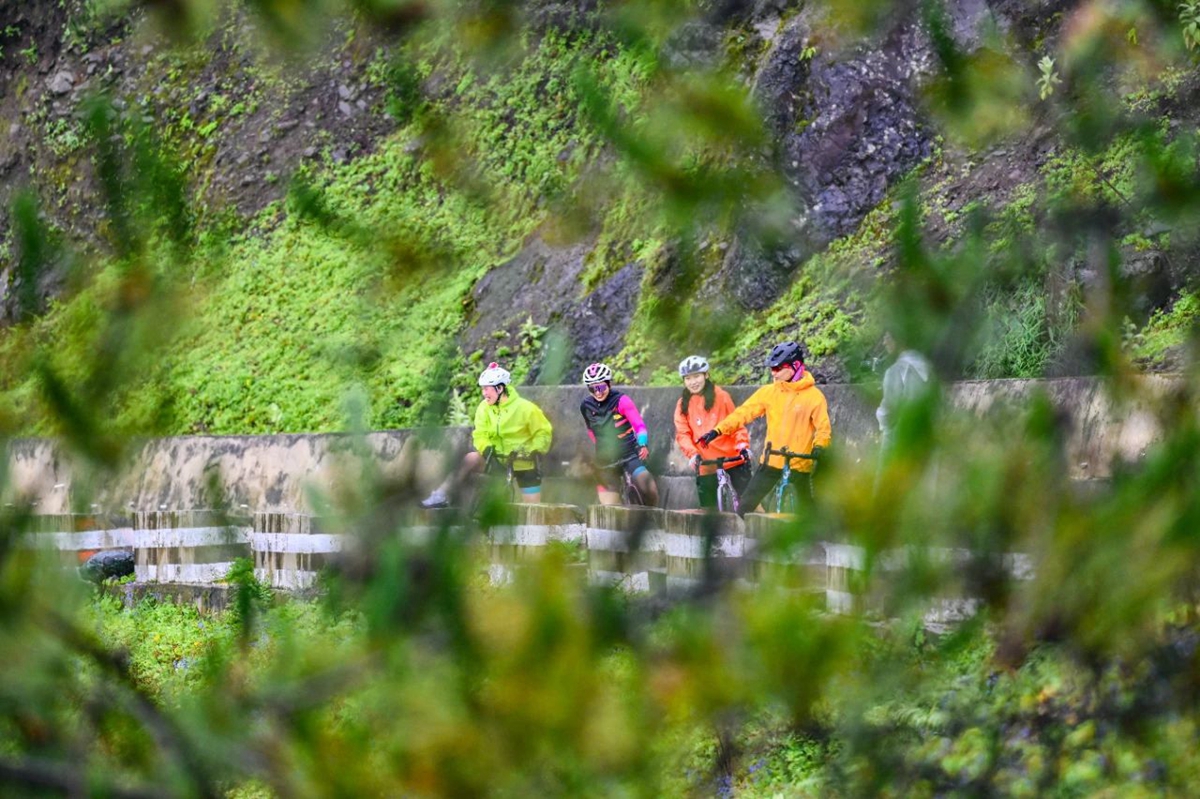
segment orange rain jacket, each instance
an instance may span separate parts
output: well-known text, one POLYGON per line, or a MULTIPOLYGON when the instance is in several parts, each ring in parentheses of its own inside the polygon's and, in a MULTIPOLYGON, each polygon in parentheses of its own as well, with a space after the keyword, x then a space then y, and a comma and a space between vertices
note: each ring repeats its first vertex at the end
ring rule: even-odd
MULTIPOLYGON (((676 434, 675 439, 680 449, 689 460, 699 453, 705 459, 714 459, 722 457, 732 457, 738 454, 738 450, 748 447, 750 442, 749 432, 743 428, 737 430, 731 435, 717 437, 704 452, 700 453, 696 445, 696 440, 716 426, 717 422, 731 413, 735 407, 731 397, 724 389, 714 385, 714 401, 711 409, 705 410, 703 394, 691 394, 685 414, 682 407, 682 398, 677 401, 674 417, 676 434)), ((715 474, 716 466, 707 465, 701 467, 700 474, 704 475, 715 474)), ((731 463, 726 468, 734 467, 739 464, 731 463)))
MULTIPOLYGON (((757 390, 737 409, 719 422, 716 428, 722 434, 742 428, 751 421, 765 414, 767 418, 766 443, 773 449, 786 449, 799 453, 809 453, 814 446, 828 447, 831 440, 831 427, 826 398, 816 386, 813 376, 806 371, 799 380, 787 383, 771 383, 757 390)), ((807 472, 813 470, 813 461, 806 459, 792 459, 791 468, 807 472)), ((783 456, 773 455, 766 462, 768 466, 782 469, 783 456)))

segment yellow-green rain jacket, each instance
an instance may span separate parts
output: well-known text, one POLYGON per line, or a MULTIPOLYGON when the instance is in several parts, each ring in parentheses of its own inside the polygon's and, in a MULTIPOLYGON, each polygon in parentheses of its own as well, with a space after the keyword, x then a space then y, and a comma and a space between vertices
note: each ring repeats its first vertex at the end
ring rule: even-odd
MULTIPOLYGON (((481 452, 491 446, 499 457, 505 457, 513 452, 522 451, 532 454, 544 454, 550 450, 552 435, 552 426, 542 410, 532 402, 520 396, 512 385, 506 388, 505 396, 494 406, 482 400, 476 411, 474 420, 473 443, 476 449, 481 452)), ((514 464, 514 469, 525 470, 533 467, 533 462, 517 460, 514 464)))

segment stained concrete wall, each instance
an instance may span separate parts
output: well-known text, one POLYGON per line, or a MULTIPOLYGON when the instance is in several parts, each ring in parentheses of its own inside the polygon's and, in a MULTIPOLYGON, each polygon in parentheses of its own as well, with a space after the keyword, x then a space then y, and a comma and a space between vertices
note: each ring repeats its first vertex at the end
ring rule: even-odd
MULTIPOLYGON (((37 514, 65 513, 71 509, 124 515, 136 511, 229 507, 241 512, 313 510, 321 495, 334 498, 359 491, 369 470, 387 480, 430 485, 448 466, 448 454, 424 446, 415 430, 375 432, 360 438, 335 434, 308 434, 257 436, 192 436, 152 439, 135 449, 114 475, 97 478, 84 462, 73 458, 50 439, 23 439, 10 442, 6 502, 33 502, 37 514)), ((436 431, 435 439, 446 443, 451 451, 464 448, 468 431, 459 427, 436 431)))
MULTIPOLYGON (((164 509, 178 510, 223 506, 244 512, 267 511, 321 512, 313 496, 357 493, 368 469, 393 482, 413 480, 422 488, 431 487, 467 444, 467 430, 454 428, 436 432, 432 439, 446 443, 446 453, 425 449, 415 431, 377 431, 361 439, 333 434, 162 438, 149 441, 134 451, 115 477, 95 478, 51 440, 27 439, 9 442, 6 501, 36 502, 39 515, 95 508, 108 513, 164 509)), ((1104 381, 1090 378, 965 382, 947 388, 950 403, 980 414, 991 414, 1004 405, 1020 405, 1041 391, 1064 413, 1067 461, 1074 479, 1108 478, 1115 460, 1136 461, 1159 434, 1154 406, 1181 384, 1169 376, 1141 378, 1136 401, 1117 405, 1104 381)), ((673 414, 679 388, 628 388, 650 428, 651 465, 659 475, 682 475, 662 481, 672 507, 687 507, 691 481, 683 470, 684 459, 673 443, 673 414)), ((569 474, 589 450, 578 407, 584 395, 581 387, 525 387, 522 393, 542 406, 555 428, 554 445, 545 467, 549 475, 569 474)), ((877 440, 873 403, 864 388, 848 385, 821 386, 829 402, 835 442, 850 457, 871 457, 877 440)), ((587 479, 549 501, 573 501, 574 494, 587 495, 587 479)), ((753 446, 761 453, 764 431, 761 419, 751 426, 753 446)), ((735 402, 744 400, 756 387, 730 387, 735 402)))

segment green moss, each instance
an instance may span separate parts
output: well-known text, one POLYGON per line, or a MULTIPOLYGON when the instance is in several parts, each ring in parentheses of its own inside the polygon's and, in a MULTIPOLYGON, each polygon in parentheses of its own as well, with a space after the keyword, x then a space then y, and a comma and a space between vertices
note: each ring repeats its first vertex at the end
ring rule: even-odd
POLYGON ((1200 295, 1193 291, 1180 295, 1169 309, 1156 311, 1148 322, 1140 329, 1131 327, 1126 333, 1126 344, 1132 356, 1148 366, 1168 366, 1172 355, 1177 360, 1182 349, 1191 341, 1200 322, 1200 295))
MULTIPOLYGON (((194 273, 165 275, 159 286, 164 303, 182 302, 168 316, 176 321, 151 357, 136 363, 112 412, 123 426, 166 433, 253 433, 332 430, 343 426, 343 396, 363 388, 370 398, 369 425, 394 428, 439 419, 453 386, 471 387, 474 368, 447 373, 473 282, 512 254, 547 215, 551 199, 570 191, 583 163, 591 159, 599 140, 577 113, 570 76, 585 65, 607 75, 617 96, 631 92, 631 68, 603 67, 602 42, 551 35, 533 46, 527 58, 488 80, 462 80, 452 113, 438 123, 447 139, 414 149, 428 120, 418 120, 378 144, 372 155, 303 176, 304 201, 270 205, 247 225, 224 213, 202 219, 194 273)), ((118 266, 110 263, 95 281, 34 324, 7 337, 0 356, 10 366, 46 348, 61 379, 81 387, 93 379, 94 352, 103 347, 99 322, 109 309, 118 266)), ((204 172, 215 148, 215 129, 201 133, 213 120, 180 109, 165 120, 166 145, 182 147, 187 168, 204 172)), ((26 432, 53 432, 36 381, 27 368, 9 368, 4 403, 26 432)), ((527 373, 540 354, 543 329, 529 321, 519 332, 498 331, 518 377, 527 373)), ((170 92, 207 63, 199 56, 181 55, 156 61, 153 71, 170 92)), ((409 55, 467 77, 471 70, 450 54, 426 49, 409 55)))

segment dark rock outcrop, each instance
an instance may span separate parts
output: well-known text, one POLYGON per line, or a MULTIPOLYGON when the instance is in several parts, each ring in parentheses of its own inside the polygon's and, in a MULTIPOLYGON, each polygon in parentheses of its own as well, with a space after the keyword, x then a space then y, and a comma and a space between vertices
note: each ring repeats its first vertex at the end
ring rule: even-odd
MULTIPOLYGON (((568 349, 563 365, 569 378, 589 362, 610 358, 623 348, 625 335, 636 307, 643 269, 639 264, 627 264, 589 293, 582 292, 582 280, 587 267, 585 260, 594 243, 590 240, 566 246, 556 246, 535 235, 518 255, 484 275, 472 289, 471 298, 474 314, 459 344, 465 353, 482 350, 484 361, 497 359, 497 352, 515 353, 523 346, 519 331, 527 323, 550 328, 565 338, 568 349)), ((540 357, 535 357, 531 383, 540 371, 540 357)))
POLYGON ((914 83, 925 58, 923 35, 917 20, 900 25, 878 46, 855 54, 823 53, 813 39, 806 15, 795 16, 779 34, 757 76, 754 92, 775 141, 777 168, 791 191, 795 211, 791 231, 768 230, 766 236, 744 227, 724 266, 725 284, 743 307, 756 309, 768 306, 803 260, 830 241, 854 231, 868 211, 880 204, 889 188, 931 154, 931 137, 916 100, 914 83))

